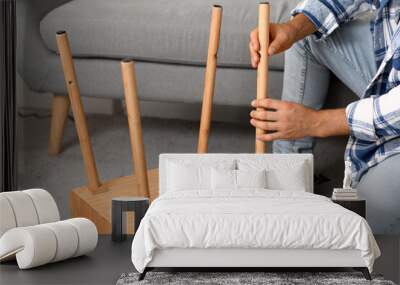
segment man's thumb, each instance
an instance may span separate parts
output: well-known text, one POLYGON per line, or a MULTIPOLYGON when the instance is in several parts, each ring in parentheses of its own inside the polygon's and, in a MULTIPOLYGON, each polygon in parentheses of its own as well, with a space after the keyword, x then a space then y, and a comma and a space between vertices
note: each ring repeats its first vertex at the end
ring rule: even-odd
POLYGON ((268 49, 268 55, 272 55, 276 54, 279 49, 280 45, 277 43, 275 42, 277 41, 273 41, 270 45, 268 49))

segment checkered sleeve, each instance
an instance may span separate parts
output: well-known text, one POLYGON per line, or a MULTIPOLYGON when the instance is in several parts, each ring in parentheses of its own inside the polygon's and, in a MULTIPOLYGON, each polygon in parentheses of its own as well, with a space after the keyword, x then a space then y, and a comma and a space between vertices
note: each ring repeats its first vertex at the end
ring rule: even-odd
POLYGON ((373 1, 380 1, 378 0, 304 0, 298 4, 298 5, 292 12, 293 16, 297 14, 302 13, 309 18, 309 20, 313 23, 317 30, 315 34, 317 38, 326 37, 332 33, 340 24, 349 21, 357 15, 367 10, 371 9, 373 1))
POLYGON ((397 86, 389 91, 389 92, 379 97, 371 97, 359 100, 348 105, 346 109, 347 120, 351 131, 351 135, 356 138, 367 141, 375 141, 384 137, 388 138, 392 137, 396 137, 400 135, 400 86, 397 86))

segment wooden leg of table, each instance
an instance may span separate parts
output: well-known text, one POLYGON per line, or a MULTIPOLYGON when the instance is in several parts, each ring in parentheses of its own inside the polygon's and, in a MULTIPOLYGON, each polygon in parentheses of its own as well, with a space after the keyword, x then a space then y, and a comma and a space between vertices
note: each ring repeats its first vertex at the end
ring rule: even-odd
POLYGON ((75 121, 76 130, 78 135, 88 181, 88 188, 93 193, 98 193, 106 190, 101 187, 93 152, 86 122, 86 119, 81 100, 79 86, 77 80, 67 33, 63 31, 57 33, 56 38, 64 73, 65 81, 66 83, 75 121))
POLYGON ((207 61, 205 76, 204 89, 202 107, 198 142, 197 151, 199 153, 208 153, 208 142, 211 124, 212 108, 215 84, 216 73, 217 63, 217 56, 219 44, 220 37, 220 33, 222 17, 222 7, 214 4, 212 11, 209 41, 207 61))
POLYGON ((69 112, 70 102, 68 96, 54 94, 53 97, 51 118, 51 122, 49 139, 48 146, 48 151, 50 155, 58 155, 61 151, 62 147, 62 143, 64 131, 69 112))
POLYGON ((149 186, 147 172, 147 166, 145 157, 145 153, 143 141, 140 109, 139 100, 137 94, 136 80, 134 62, 128 59, 121 62, 121 67, 124 89, 127 112, 130 136, 134 167, 139 189, 139 195, 149 197, 149 186))
MULTIPOLYGON (((270 3, 259 3, 259 20, 258 27, 259 31, 260 51, 260 61, 258 65, 257 74, 257 99, 264 99, 268 97, 268 58, 269 36, 269 25, 270 7, 270 3)), ((255 148, 255 153, 266 153, 266 142, 256 139, 255 148)), ((262 129, 256 128, 256 136, 262 135, 266 132, 262 129)))

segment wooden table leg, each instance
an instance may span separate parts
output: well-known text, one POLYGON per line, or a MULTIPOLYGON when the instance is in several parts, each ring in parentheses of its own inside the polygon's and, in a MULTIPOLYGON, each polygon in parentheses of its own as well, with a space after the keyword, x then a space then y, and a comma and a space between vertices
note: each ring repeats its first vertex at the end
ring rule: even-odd
POLYGON ((61 152, 62 148, 62 144, 64 131, 68 115, 70 104, 69 97, 64 95, 58 95, 54 94, 53 97, 52 107, 51 122, 49 139, 48 146, 48 151, 50 155, 57 155, 61 152))
POLYGON ((85 168, 88 180, 88 187, 92 193, 97 193, 105 191, 99 186, 101 186, 94 157, 89 135, 82 103, 81 100, 79 87, 76 75, 67 33, 65 31, 57 32, 57 43, 59 51, 64 72, 64 75, 73 112, 81 149, 85 166, 85 168))
MULTIPOLYGON (((268 97, 268 58, 269 36, 269 25, 270 7, 270 3, 259 3, 259 19, 258 26, 260 46, 260 61, 258 65, 257 74, 257 99, 263 99, 268 97)), ((256 139, 255 146, 255 153, 266 153, 266 142, 262 141, 256 139)), ((265 131, 256 127, 256 136, 264 134, 265 131)))
POLYGON ((141 117, 139 101, 137 94, 136 80, 134 62, 128 59, 121 62, 121 66, 125 95, 129 128, 130 133, 131 145, 134 167, 139 189, 139 196, 149 197, 149 186, 147 172, 147 166, 145 157, 145 153, 143 141, 142 130, 141 117))
POLYGON ((210 131, 212 111, 213 98, 214 94, 216 73, 217 63, 217 57, 220 37, 220 33, 222 17, 222 6, 214 5, 212 10, 211 25, 210 30, 208 52, 206 69, 205 74, 205 78, 203 98, 201 117, 197 151, 199 153, 208 153, 208 140, 210 131))

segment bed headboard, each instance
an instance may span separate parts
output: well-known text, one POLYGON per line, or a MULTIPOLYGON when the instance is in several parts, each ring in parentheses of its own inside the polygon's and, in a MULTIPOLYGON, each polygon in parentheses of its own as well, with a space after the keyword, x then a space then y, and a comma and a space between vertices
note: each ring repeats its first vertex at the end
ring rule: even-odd
POLYGON ((313 154, 195 154, 191 154, 160 154, 159 159, 159 191, 160 195, 166 192, 167 178, 167 166, 168 160, 182 160, 195 163, 198 162, 205 161, 209 162, 221 160, 228 160, 237 161, 241 159, 259 161, 261 160, 267 163, 273 164, 299 162, 304 162, 306 170, 306 191, 313 193, 313 176, 314 172, 313 167, 313 154))

